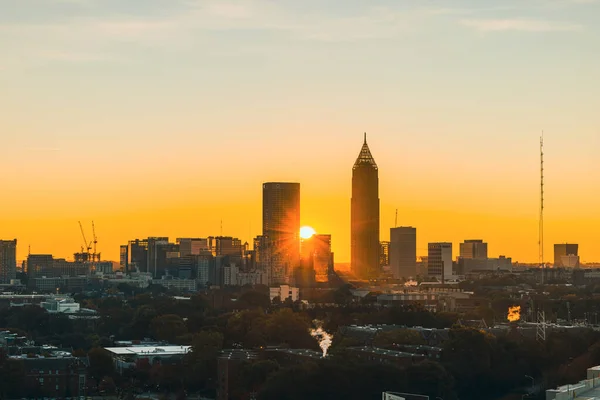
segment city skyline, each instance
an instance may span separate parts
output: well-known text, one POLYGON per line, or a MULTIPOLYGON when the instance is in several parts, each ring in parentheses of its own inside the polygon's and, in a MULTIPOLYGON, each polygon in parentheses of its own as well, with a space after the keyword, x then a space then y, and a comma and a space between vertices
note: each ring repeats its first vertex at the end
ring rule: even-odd
POLYGON ((118 260, 119 245, 130 238, 151 236, 188 237, 215 235, 221 232, 250 241, 261 231, 261 182, 290 181, 302 183, 302 224, 332 235, 337 262, 350 262, 350 176, 347 165, 356 157, 356 144, 365 129, 380 168, 381 240, 386 240, 398 208, 400 225, 418 227, 417 255, 426 255, 428 242, 451 241, 456 245, 467 237, 480 237, 490 244, 490 256, 509 255, 516 261, 537 263, 539 181, 538 137, 545 130, 546 176, 545 255, 550 263, 553 243, 580 243, 582 262, 600 261, 596 230, 600 220, 595 202, 600 172, 595 163, 600 141, 595 108, 600 91, 597 67, 600 55, 590 51, 599 32, 594 19, 600 3, 569 0, 502 3, 503 7, 486 7, 462 1, 418 4, 380 1, 367 5, 356 2, 309 3, 222 2, 204 7, 191 1, 149 2, 26 0, 0 5, 0 30, 12 38, 0 44, 8 58, 1 64, 3 155, 2 159, 4 195, 0 201, 0 239, 18 238, 18 259, 24 259, 28 251, 69 256, 82 246, 77 221, 96 221, 101 251, 105 259, 118 260))

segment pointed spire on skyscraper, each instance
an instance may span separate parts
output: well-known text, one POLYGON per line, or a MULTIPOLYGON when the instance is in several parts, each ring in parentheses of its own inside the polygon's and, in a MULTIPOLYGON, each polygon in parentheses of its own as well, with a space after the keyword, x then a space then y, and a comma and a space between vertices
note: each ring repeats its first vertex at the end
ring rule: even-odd
POLYGON ((358 157, 353 167, 356 168, 360 165, 369 165, 377 169, 377 165, 371 153, 366 140, 366 131, 364 134, 364 142, 358 157))

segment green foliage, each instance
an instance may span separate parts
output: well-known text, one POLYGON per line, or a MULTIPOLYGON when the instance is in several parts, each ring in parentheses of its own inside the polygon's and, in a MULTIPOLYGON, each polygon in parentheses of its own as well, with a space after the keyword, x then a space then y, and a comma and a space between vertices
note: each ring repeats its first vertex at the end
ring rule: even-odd
POLYGON ((114 374, 114 366, 111 355, 105 350, 101 348, 93 348, 88 352, 88 356, 90 365, 88 371, 89 375, 97 381, 99 382, 105 377, 112 377, 114 374))
POLYGON ((391 348, 395 345, 401 345, 399 344, 410 345, 422 345, 426 344, 420 333, 416 331, 407 329, 400 329, 398 330, 388 331, 379 333, 375 339, 373 344, 377 347, 387 348, 391 348))
POLYGON ((158 316, 152 319, 150 326, 155 338, 159 340, 163 340, 174 344, 177 338, 186 334, 187 332, 187 327, 183 319, 177 315, 169 314, 158 316))

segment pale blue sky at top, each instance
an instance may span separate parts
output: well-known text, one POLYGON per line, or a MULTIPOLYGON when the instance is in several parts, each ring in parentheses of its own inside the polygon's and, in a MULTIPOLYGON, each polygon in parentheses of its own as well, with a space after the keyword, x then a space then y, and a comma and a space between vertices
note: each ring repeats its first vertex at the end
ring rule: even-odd
POLYGON ((256 189, 252 196, 259 197, 261 180, 300 180, 308 196, 324 195, 346 200, 349 195, 349 172, 366 130, 382 175, 382 206, 390 213, 402 202, 454 210, 465 198, 451 193, 469 192, 470 206, 495 202, 499 208, 536 217, 539 134, 545 129, 550 214, 560 218, 593 210, 600 180, 597 158, 600 145, 600 0, 417 1, 299 0, 0 0, 0 129, 4 151, 0 167, 14 172, 4 178, 18 191, 1 201, 18 207, 20 198, 34 195, 30 188, 47 188, 46 196, 66 190, 75 200, 87 186, 74 184, 93 177, 97 185, 121 198, 129 198, 119 187, 142 191, 157 182, 179 188, 200 184, 256 189), (442 206, 431 190, 443 194, 442 206))

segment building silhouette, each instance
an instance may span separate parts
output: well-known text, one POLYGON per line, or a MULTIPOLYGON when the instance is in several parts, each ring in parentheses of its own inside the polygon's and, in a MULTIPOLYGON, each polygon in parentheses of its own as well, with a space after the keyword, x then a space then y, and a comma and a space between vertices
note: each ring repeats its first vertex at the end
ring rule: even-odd
POLYGON ((459 245, 459 257, 466 259, 488 259, 488 244, 480 240, 466 240, 459 245))
MULTIPOLYGON (((554 244, 554 267, 561 267, 565 266, 563 260, 564 256, 567 260, 569 257, 567 256, 574 256, 574 257, 578 256, 578 244, 572 244, 565 243, 561 244, 554 244)), ((578 265, 578 259, 577 262, 578 265)))
POLYGON ((374 279, 380 274, 380 234, 379 230, 380 208, 378 189, 378 168, 368 146, 365 133, 364 142, 359 155, 355 162, 352 172, 351 226, 351 270, 358 279, 374 279))
POLYGON ((381 241, 380 244, 380 267, 382 270, 384 266, 385 267, 389 266, 389 258, 390 242, 388 241, 381 241))
POLYGON ((407 278, 412 277, 416 277, 417 273, 416 265, 417 259, 416 228, 412 227, 397 227, 390 229, 390 241, 389 258, 391 271, 395 279, 407 278))
POLYGON ((9 284, 12 280, 16 279, 16 270, 17 266, 16 259, 16 252, 17 240, 15 239, 13 240, 0 240, 0 284, 9 284))
POLYGON ((301 251, 302 267, 313 270, 315 282, 323 283, 329 281, 329 276, 333 269, 333 254, 331 250, 331 235, 327 234, 314 234, 309 238, 301 240, 301 251))
POLYGON ((263 230, 262 235, 265 242, 265 254, 270 284, 285 284, 290 283, 294 268, 300 264, 300 183, 269 182, 263 184, 263 230))
POLYGON ((444 242, 438 243, 428 243, 428 277, 434 277, 442 281, 452 276, 453 272, 452 247, 452 243, 444 242))

